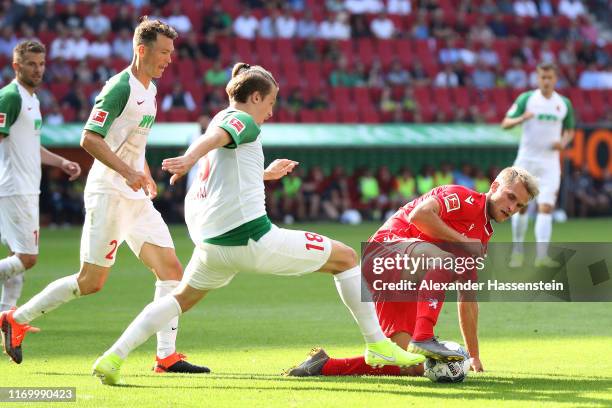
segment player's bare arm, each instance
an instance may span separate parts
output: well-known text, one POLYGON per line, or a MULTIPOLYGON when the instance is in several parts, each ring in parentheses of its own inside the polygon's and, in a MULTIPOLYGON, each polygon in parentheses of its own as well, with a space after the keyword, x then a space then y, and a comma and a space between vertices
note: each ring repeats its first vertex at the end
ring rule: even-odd
POLYGON ((81 173, 81 169, 78 163, 70 161, 56 154, 51 152, 45 148, 41 146, 40 150, 41 156, 41 163, 45 165, 49 165, 55 167, 61 168, 65 173, 69 175, 69 180, 73 181, 78 178, 81 173))
POLYGON ((230 144, 232 140, 230 136, 226 131, 219 127, 209 128, 204 135, 196 140, 187 150, 182 156, 165 159, 162 163, 162 169, 172 174, 170 184, 172 185, 189 171, 198 160, 213 150, 230 144))
POLYGON ((281 178, 293 171, 293 169, 300 163, 289 159, 275 159, 264 171, 264 181, 269 180, 276 180, 281 178))
POLYGON ((146 194, 149 194, 146 174, 135 170, 130 167, 114 153, 100 135, 94 132, 88 130, 84 130, 82 136, 80 144, 90 155, 118 173, 125 178, 126 184, 136 192, 142 188, 146 194))
POLYGON ((150 199, 153 200, 157 195, 157 184, 153 178, 147 161, 145 160, 144 172, 147 177, 148 178, 147 183, 149 194, 148 194, 150 199))
POLYGON ((408 217, 408 221, 413 224, 421 231, 427 235, 443 242, 451 242, 469 244, 465 247, 469 252, 476 256, 482 256, 483 248, 481 242, 477 239, 468 238, 447 225, 440 217, 440 204, 435 198, 431 197, 422 202, 413 209, 408 217))
POLYGON ((457 302, 459 323, 465 345, 471 357, 471 368, 473 371, 480 372, 484 371, 482 364, 479 357, 478 326, 478 317, 479 309, 478 304, 475 300, 469 301, 463 300, 463 295, 460 291, 459 296, 460 296, 458 304, 457 302))
POLYGON ((573 129, 567 129, 563 131, 562 137, 560 142, 554 144, 553 146, 553 150, 559 150, 559 151, 563 150, 569 146, 573 140, 575 134, 575 130, 573 129))
POLYGON ((520 116, 515 118, 505 117, 501 123, 501 127, 504 129, 510 129, 532 118, 533 118, 534 114, 531 112, 525 112, 520 116))

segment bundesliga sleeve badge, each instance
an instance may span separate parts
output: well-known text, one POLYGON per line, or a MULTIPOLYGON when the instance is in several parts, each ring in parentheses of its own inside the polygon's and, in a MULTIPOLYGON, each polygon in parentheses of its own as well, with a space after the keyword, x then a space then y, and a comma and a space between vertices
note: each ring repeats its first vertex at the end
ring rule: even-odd
POLYGON ((446 209, 447 213, 450 212, 460 209, 460 200, 457 194, 455 192, 444 197, 444 202, 446 209))
POLYGON ((91 123, 98 126, 103 127, 108 116, 108 112, 100 109, 97 109, 93 111, 89 121, 91 123))
POLYGON ((6 113, 0 113, 0 127, 5 127, 6 125, 6 113))
POLYGON ((234 128, 237 133, 238 134, 239 134, 244 130, 245 126, 243 122, 236 118, 231 118, 228 123, 232 128, 234 128))

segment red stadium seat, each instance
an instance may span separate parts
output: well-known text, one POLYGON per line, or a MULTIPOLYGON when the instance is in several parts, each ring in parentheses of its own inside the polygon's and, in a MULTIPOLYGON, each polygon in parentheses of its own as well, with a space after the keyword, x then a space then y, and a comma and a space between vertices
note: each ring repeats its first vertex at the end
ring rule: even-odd
POLYGON ((175 122, 188 122, 193 120, 193 115, 190 111, 185 108, 173 108, 167 112, 168 121, 175 122))
POLYGON ((435 109, 438 111, 442 111, 446 116, 446 117, 450 118, 454 112, 454 108, 451 102, 451 91, 447 88, 433 88, 433 98, 435 105, 435 109))
POLYGON ((319 121, 319 116, 315 110, 303 109, 298 113, 299 120, 300 122, 305 123, 315 123, 319 121))
POLYGON ((351 99, 350 92, 350 88, 342 87, 334 87, 331 92, 333 101, 336 105, 337 108, 342 109, 353 106, 351 99))
POLYGON ((332 109, 326 109, 328 110, 321 111, 319 112, 318 117, 318 121, 319 121, 323 123, 336 123, 338 122, 338 118, 337 111, 332 109))

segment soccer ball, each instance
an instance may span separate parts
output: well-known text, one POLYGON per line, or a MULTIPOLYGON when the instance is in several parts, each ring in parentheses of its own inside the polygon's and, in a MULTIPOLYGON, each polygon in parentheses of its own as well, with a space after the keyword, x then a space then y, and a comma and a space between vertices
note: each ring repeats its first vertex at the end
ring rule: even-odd
POLYGON ((457 343, 448 341, 442 341, 441 344, 452 350, 457 351, 465 357, 462 361, 443 362, 428 358, 424 364, 424 375, 432 381, 440 383, 453 383, 462 382, 468 374, 470 367, 470 358, 469 354, 462 346, 457 343))

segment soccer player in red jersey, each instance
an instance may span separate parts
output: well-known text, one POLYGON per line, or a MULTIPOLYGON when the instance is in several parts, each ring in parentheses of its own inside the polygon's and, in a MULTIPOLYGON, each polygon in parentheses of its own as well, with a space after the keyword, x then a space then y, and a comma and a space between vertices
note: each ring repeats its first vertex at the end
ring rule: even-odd
MULTIPOLYGON (((472 256, 482 256, 493 233, 490 221, 504 222, 527 205, 539 193, 536 179, 524 169, 509 166, 501 171, 485 195, 461 186, 451 185, 437 187, 399 209, 368 241, 376 243, 407 243, 409 256, 443 257, 448 253, 434 243, 451 243, 472 256)), ((433 330, 444 302, 444 290, 420 290, 417 295, 417 301, 399 302, 375 300, 378 318, 385 335, 403 348, 440 360, 451 360, 463 358, 436 340, 433 330)), ((308 360, 286 372, 289 376, 386 375, 405 375, 418 376, 423 374, 423 366, 404 368, 393 366, 378 368, 368 366, 362 357, 343 359, 330 358, 323 349, 312 349, 308 360)), ((478 305, 475 301, 468 301, 460 295, 458 305, 459 323, 466 346, 471 358, 471 368, 476 371, 484 371, 479 356, 477 331, 478 305)), ((432 282, 445 283, 457 280, 476 280, 476 272, 474 268, 460 275, 445 269, 432 269, 425 271, 423 278, 432 282)))

